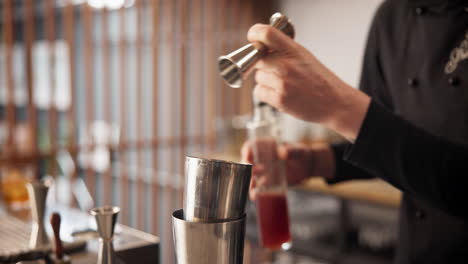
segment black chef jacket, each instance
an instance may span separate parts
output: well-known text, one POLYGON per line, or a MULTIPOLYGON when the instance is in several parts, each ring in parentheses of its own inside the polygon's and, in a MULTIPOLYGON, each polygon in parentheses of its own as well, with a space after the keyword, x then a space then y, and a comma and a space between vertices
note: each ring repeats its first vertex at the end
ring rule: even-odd
POLYGON ((443 159, 453 159, 454 156, 436 156, 417 159, 418 152, 422 158, 425 149, 452 143, 462 145, 468 144, 468 1, 454 0, 386 0, 378 10, 370 30, 364 61, 360 88, 373 98, 360 133, 354 145, 333 147, 337 158, 337 168, 334 182, 350 179, 380 177, 404 191, 400 217, 400 230, 395 263, 468 263, 468 223, 463 212, 455 205, 462 205, 468 199, 439 192, 450 182, 455 186, 466 177, 467 170, 457 173, 454 169, 436 165, 443 159), (443 181, 428 178, 436 169, 440 176, 445 170, 447 174, 443 181), (398 163, 405 154, 412 163, 398 163), (410 177, 401 177, 404 172, 411 172, 410 177), (429 145, 434 140, 437 144, 429 145))

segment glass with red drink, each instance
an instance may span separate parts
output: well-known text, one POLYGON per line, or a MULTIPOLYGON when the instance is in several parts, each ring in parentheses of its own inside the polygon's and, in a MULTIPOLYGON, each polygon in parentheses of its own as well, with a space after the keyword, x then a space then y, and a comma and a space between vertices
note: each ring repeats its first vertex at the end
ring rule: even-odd
POLYGON ((287 201, 287 182, 284 164, 278 155, 279 133, 279 129, 277 125, 276 112, 272 107, 263 103, 256 104, 253 120, 248 124, 249 140, 252 148, 254 165, 256 172, 254 175, 254 190, 256 199, 257 217, 257 222, 260 240, 262 247, 274 250, 288 250, 291 246, 291 239, 289 217, 287 201))

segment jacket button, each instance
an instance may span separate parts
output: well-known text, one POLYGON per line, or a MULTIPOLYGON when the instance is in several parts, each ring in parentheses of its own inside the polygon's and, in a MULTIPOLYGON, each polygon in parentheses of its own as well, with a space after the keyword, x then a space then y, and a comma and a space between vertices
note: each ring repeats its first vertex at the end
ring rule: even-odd
POLYGON ((421 210, 416 210, 415 214, 416 218, 420 219, 424 219, 425 217, 425 213, 421 210))
POLYGON ((418 8, 414 8, 416 9, 414 10, 417 15, 423 15, 425 12, 425 8, 423 7, 416 7, 418 8))
POLYGON ((417 79, 413 78, 408 78, 408 82, 407 80, 408 85, 412 87, 416 87, 418 84, 418 83, 417 79))
POLYGON ((454 76, 455 77, 451 77, 448 79, 448 83, 452 86, 457 86, 460 82, 460 80, 458 78, 454 76))

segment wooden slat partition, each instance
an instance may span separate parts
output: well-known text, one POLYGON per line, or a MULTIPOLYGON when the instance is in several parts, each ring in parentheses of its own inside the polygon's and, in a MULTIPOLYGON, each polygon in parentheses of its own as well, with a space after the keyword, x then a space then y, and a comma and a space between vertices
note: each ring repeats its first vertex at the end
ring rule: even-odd
POLYGON ((120 111, 121 136, 121 146, 119 154, 120 163, 119 168, 120 194, 121 218, 123 223, 128 224, 129 220, 129 182, 127 160, 128 150, 122 149, 123 142, 127 141, 127 128, 122 124, 127 124, 127 91, 127 73, 128 69, 127 64, 127 36, 125 35, 126 21, 126 9, 122 7, 119 11, 119 25, 120 31, 119 38, 119 63, 120 67, 119 74, 120 77, 119 82, 119 89, 120 101, 119 105, 120 111))
MULTIPOLYGON (((84 31, 83 37, 84 39, 84 82, 85 96, 86 100, 85 105, 86 132, 90 133, 92 124, 94 120, 95 111, 94 110, 94 88, 94 51, 93 26, 94 22, 93 15, 93 9, 88 5, 83 5, 82 12, 84 31)), ((90 193, 94 198, 96 195, 96 180, 95 173, 89 163, 91 161, 91 157, 87 157, 87 163, 85 170, 85 177, 90 193)), ((87 145, 86 150, 89 154, 93 149, 93 145, 87 145)))
MULTIPOLYGON (((231 52, 228 38, 229 24, 228 22, 229 14, 226 10, 229 10, 229 5, 228 0, 219 0, 220 7, 219 12, 225 14, 223 13, 227 13, 225 19, 221 20, 218 24, 218 28, 220 33, 223 37, 220 41, 220 52, 222 55, 226 55, 231 52)), ((229 114, 228 103, 231 96, 231 91, 229 87, 223 82, 225 81, 220 80, 220 98, 221 102, 219 114, 223 119, 227 119, 229 114)))
MULTIPOLYGON (((190 48, 191 59, 196 62, 203 61, 203 55, 204 45, 203 47, 204 34, 205 32, 202 27, 203 25, 203 17, 202 13, 203 9, 203 0, 195 0, 191 2, 190 10, 191 10, 190 22, 191 28, 191 39, 190 48)), ((203 83, 204 85, 203 76, 203 67, 199 67, 198 65, 191 65, 190 70, 193 76, 192 82, 190 86, 195 99, 201 102, 204 102, 203 83)), ((204 110, 201 106, 197 110, 196 115, 192 117, 194 121, 194 126, 196 131, 200 131, 204 135, 206 130, 203 123, 203 114, 204 110)), ((198 149, 202 149, 199 146, 198 149)))
MULTIPOLYGON (((45 7, 45 26, 46 38, 48 43, 49 59, 49 82, 51 98, 50 99, 50 103, 48 111, 48 119, 49 135, 48 140, 50 144, 50 149, 55 150, 57 147, 57 111, 55 101, 56 90, 55 73, 56 68, 55 53, 56 26, 55 11, 55 0, 46 0, 45 7)), ((57 164, 53 160, 50 164, 50 175, 55 177, 57 173, 57 164)))
MULTIPOLYGON (((76 145, 76 132, 77 128, 76 115, 76 99, 75 95, 76 91, 76 84, 75 71, 76 67, 75 60, 75 20, 74 7, 72 3, 68 2, 65 6, 63 11, 64 31, 64 37, 66 42, 68 46, 69 60, 69 64, 70 88, 70 106, 66 114, 66 133, 68 134, 67 139, 68 144, 66 146, 74 164, 76 167, 77 159, 76 152, 72 151, 77 148, 76 145)), ((76 168, 69 177, 70 179, 69 186, 71 190, 73 183, 76 179, 78 174, 76 168)), ((71 199, 71 205, 76 207, 76 199, 71 199)))
POLYGON ((248 81, 247 88, 235 90, 226 86, 217 74, 217 57, 238 48, 246 42, 245 33, 252 22, 266 22, 265 17, 255 17, 256 10, 263 15, 271 5, 268 0, 257 1, 237 0, 145 0, 125 1, 122 7, 104 5, 100 7, 70 0, 63 1, 64 6, 56 6, 59 2, 52 0, 4 0, 0 6, 2 10, 1 20, 4 38, 7 94, 4 119, 0 121, 7 124, 9 152, 0 154, 0 168, 8 166, 31 166, 39 173, 60 176, 61 171, 53 167, 38 169, 45 159, 55 164, 57 156, 66 151, 71 155, 76 169, 69 177, 72 181, 82 177, 97 205, 112 204, 121 206, 120 222, 161 236, 163 263, 174 263, 171 232, 171 213, 182 206, 183 167, 186 155, 208 153, 217 150, 225 139, 218 135, 217 121, 229 121, 235 115, 249 113, 252 81, 248 81), (18 123, 14 95, 18 88, 14 78, 16 62, 13 55, 14 43, 24 41, 24 68, 27 92, 26 118, 31 134, 31 153, 15 153, 15 128, 18 123), (91 126, 96 120, 119 127, 119 143, 111 142, 104 146, 111 154, 111 169, 96 171, 92 163, 97 146, 91 139, 91 126), (35 59, 39 49, 35 49, 36 39, 45 39, 49 51, 46 57, 49 64, 51 97, 47 108, 40 109, 35 102, 35 59), (54 54, 62 37, 69 49, 67 70, 70 78, 70 106, 65 110, 56 107, 56 91, 69 88, 59 86, 55 75, 63 58, 54 54), (50 148, 39 150, 38 137, 46 132, 50 148), (59 144, 58 135, 65 125, 67 144, 59 144), (15 18, 13 14, 18 5, 24 9, 24 18, 15 18), (16 36, 16 23, 22 24, 24 38, 16 36), (48 124, 38 123, 39 110, 41 121, 44 113, 48 124), (134 30, 135 39, 128 35, 128 27, 134 30), (137 73, 135 83, 130 82, 133 73, 137 73), (144 52, 150 46, 151 54, 144 52), (136 58, 129 57, 134 50, 136 58), (189 131, 194 126, 198 132, 189 131))
POLYGON ((205 0, 206 12, 209 13, 205 15, 205 30, 207 34, 204 35, 206 41, 205 50, 206 54, 204 63, 205 67, 205 83, 207 84, 206 93, 206 106, 204 115, 205 115, 207 122, 205 122, 207 139, 206 143, 211 151, 215 148, 216 112, 216 79, 212 78, 212 76, 217 76, 217 65, 216 63, 218 54, 215 54, 215 24, 217 23, 216 19, 219 15, 214 8, 216 4, 216 0, 205 0))
MULTIPOLYGON (((137 25, 136 32, 136 99, 136 103, 137 113, 144 113, 142 101, 142 94, 143 90, 142 83, 142 63, 143 37, 142 33, 143 21, 143 1, 136 1, 135 4, 137 25)), ((143 151, 137 151, 137 165, 136 169, 137 195, 137 228, 144 229, 145 208, 148 204, 145 200, 145 190, 144 186, 143 171, 140 169, 144 167, 143 160, 143 151)), ((143 114, 137 114, 136 118, 137 120, 137 138, 143 138, 142 129, 143 118, 143 114)))
MULTIPOLYGON (((179 170, 176 171, 181 172, 185 162, 187 140, 186 139, 187 135, 186 130, 186 123, 187 115, 186 117, 187 105, 187 57, 187 41, 188 29, 187 31, 188 14, 187 10, 188 0, 180 0, 179 3, 180 14, 179 12, 180 20, 179 38, 180 43, 179 44, 180 48, 179 52, 180 60, 179 64, 180 72, 179 71, 180 79, 180 140, 180 159, 179 170)), ((181 182, 184 180, 179 178, 176 182, 181 182)), ((178 203, 178 207, 182 207, 182 202, 178 203)), ((180 189, 180 194, 182 194, 182 189, 180 189)), ((184 198, 181 196, 180 201, 184 198)))
MULTIPOLYGON (((33 75, 32 54, 33 44, 35 37, 35 30, 34 25, 35 25, 34 0, 24 0, 24 25, 24 37, 25 59, 26 76, 27 98, 27 111, 29 127, 30 131, 31 143, 31 151, 34 156, 37 152, 37 138, 36 131, 38 131, 37 115, 37 111, 34 102, 34 91, 33 82, 34 84, 33 75)), ((35 177, 39 177, 39 170, 38 161, 33 161, 32 167, 35 173, 35 177)))
POLYGON ((75 133, 76 128, 76 124, 75 93, 75 85, 76 81, 75 76, 75 31, 74 12, 74 8, 73 4, 69 2, 64 8, 64 34, 65 40, 68 46, 69 54, 69 63, 70 85, 70 92, 71 104, 69 109, 67 112, 67 117, 68 127, 67 131, 68 135, 67 140, 69 142, 68 147, 70 149, 74 149, 76 144, 75 133))
MULTIPOLYGON (((102 25, 102 44, 102 84, 103 94, 106 96, 102 97, 104 110, 103 117, 108 124, 112 124, 111 107, 111 99, 109 95, 113 92, 110 86, 110 52, 110 45, 111 45, 109 37, 109 12, 107 8, 103 8, 101 13, 102 25)), ((108 205, 112 204, 112 199, 114 191, 113 188, 104 188, 103 193, 103 200, 104 204, 108 205)), ((112 186, 113 181, 110 168, 103 173, 103 186, 112 186)))
MULTIPOLYGON (((172 103, 168 107, 168 111, 162 114, 170 116, 174 121, 168 124, 169 130, 169 135, 176 135, 177 118, 175 109, 179 98, 176 98, 176 86, 177 82, 176 78, 180 76, 176 74, 178 70, 177 49, 176 6, 175 1, 166 0, 163 5, 165 11, 163 14, 163 18, 167 28, 165 35, 167 57, 165 57, 164 65, 170 69, 170 72, 168 73, 169 79, 161 89, 168 91, 167 94, 168 101, 172 103)), ((177 196, 177 192, 173 185, 175 175, 178 165, 176 161, 178 157, 176 155, 175 148, 171 149, 167 149, 170 158, 168 166, 170 174, 164 173, 165 180, 164 178, 165 187, 163 191, 165 204, 165 208, 171 209, 176 206, 177 196)), ((173 251, 173 247, 169 236, 164 236, 162 249, 169 254, 163 261, 169 264, 174 264, 174 258, 170 256, 173 251)), ((171 224, 170 212, 164 212, 164 231, 166 235, 171 224)))
MULTIPOLYGON (((231 21, 232 25, 232 29, 234 32, 237 28, 241 28, 242 24, 241 17, 242 16, 240 6, 240 0, 231 0, 232 7, 232 16, 231 21)), ((233 96, 232 105, 232 116, 238 115, 239 113, 239 109, 240 95, 241 89, 232 89, 233 96)), ((241 43, 240 40, 242 37, 242 35, 233 35, 231 40, 232 50, 233 50, 237 49, 241 47, 241 43)))
MULTIPOLYGON (((239 90, 240 98, 236 101, 238 104, 238 114, 244 115, 252 112, 252 92, 254 88, 254 77, 250 76, 245 82, 243 88, 239 90)), ((245 34, 240 36, 239 42, 241 46, 247 43, 247 37, 246 37, 248 30, 256 21, 253 11, 253 3, 250 1, 244 1, 244 3, 239 10, 240 12, 240 27, 245 34)))
MULTIPOLYGON (((152 93, 153 97, 152 116, 153 117, 152 124, 152 130, 153 137, 158 138, 159 134, 158 132, 159 128, 159 119, 158 102, 160 101, 159 94, 159 56, 160 34, 160 0, 151 0, 152 19, 151 23, 152 29, 152 62, 152 81, 153 89, 152 93)), ((155 234, 159 234, 160 214, 158 210, 159 204, 160 186, 158 183, 158 171, 159 167, 158 156, 158 152, 159 148, 154 147, 152 151, 152 166, 154 173, 152 176, 152 190, 151 195, 153 207, 151 211, 151 218, 153 221, 151 231, 155 234)))
POLYGON ((4 3, 2 17, 3 15, 3 28, 5 47, 6 76, 7 94, 6 108, 7 132, 7 137, 6 144, 11 147, 6 147, 4 155, 15 155, 16 149, 15 151, 14 139, 16 123, 15 112, 14 94, 15 86, 13 68, 13 59, 14 37, 14 28, 13 13, 14 11, 13 0, 5 0, 4 3))

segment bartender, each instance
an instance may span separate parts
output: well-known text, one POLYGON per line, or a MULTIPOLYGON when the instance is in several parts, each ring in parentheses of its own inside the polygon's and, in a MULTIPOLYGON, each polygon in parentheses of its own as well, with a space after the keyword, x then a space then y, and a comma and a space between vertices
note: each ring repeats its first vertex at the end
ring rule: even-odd
MULTIPOLYGON (((458 0, 386 0, 376 13, 369 33, 359 91, 348 85, 322 64, 306 49, 279 31, 267 25, 255 25, 249 31, 247 39, 264 43, 272 51, 256 64, 256 86, 254 92, 256 98, 298 118, 308 121, 317 122, 340 133, 353 143, 333 146, 311 147, 287 145, 279 149, 288 167, 288 179, 294 183, 315 175, 324 176, 330 184, 346 180, 379 177, 387 181, 404 192, 401 208, 399 239, 394 263, 468 263, 468 203, 464 194, 467 190, 468 150, 468 1, 458 0)), ((249 160, 252 153, 247 143, 243 149, 243 158, 249 160)))

